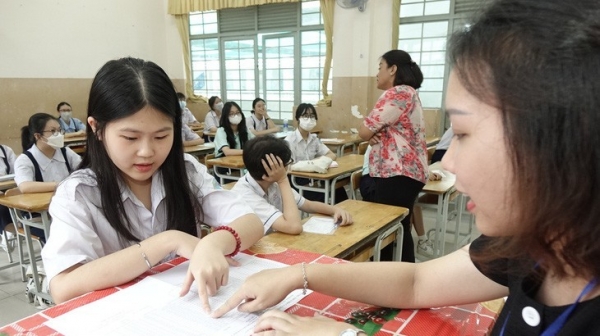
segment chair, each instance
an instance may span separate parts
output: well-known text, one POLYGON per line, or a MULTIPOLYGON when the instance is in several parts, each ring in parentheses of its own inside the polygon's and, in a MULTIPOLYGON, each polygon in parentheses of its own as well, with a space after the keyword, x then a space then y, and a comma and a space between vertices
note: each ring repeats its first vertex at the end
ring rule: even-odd
POLYGON ((437 146, 436 145, 432 145, 427 147, 427 160, 428 164, 432 162, 431 161, 433 155, 435 151, 437 146))
POLYGON ((357 200, 358 200, 358 190, 360 187, 360 183, 362 176, 362 170, 360 170, 352 173, 351 178, 351 187, 352 199, 357 200))
POLYGON ((363 155, 365 154, 369 144, 367 141, 362 141, 364 142, 359 143, 358 148, 358 153, 359 155, 363 155))

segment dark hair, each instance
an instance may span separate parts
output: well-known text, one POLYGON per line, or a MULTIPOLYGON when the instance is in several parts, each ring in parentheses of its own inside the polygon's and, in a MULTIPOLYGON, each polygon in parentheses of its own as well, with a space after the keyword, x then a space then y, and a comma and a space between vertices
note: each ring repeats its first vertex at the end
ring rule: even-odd
POLYGON ((505 181, 515 189, 510 196, 518 232, 511 236, 494 238, 491 246, 473 256, 480 261, 489 262, 499 256, 510 258, 532 258, 545 270, 551 270, 558 276, 565 276, 564 263, 571 267, 576 276, 600 277, 600 227, 598 223, 600 216, 600 134, 600 80, 600 1, 528 0, 502 0, 492 4, 468 30, 455 34, 452 39, 449 55, 458 79, 465 88, 478 99, 499 109, 513 174, 515 181, 505 181))
POLYGON ((48 121, 50 120, 54 120, 58 122, 57 118, 56 118, 49 114, 45 113, 35 113, 30 117, 28 121, 28 125, 21 127, 21 144, 24 153, 35 144, 37 140, 34 134, 38 134, 42 135, 48 121))
POLYGON ((220 98, 217 96, 211 96, 208 101, 208 104, 211 110, 214 110, 214 106, 216 99, 220 98))
POLYGON ((292 153, 286 141, 272 136, 262 136, 251 139, 247 142, 243 148, 243 158, 245 167, 253 178, 258 181, 262 180, 262 176, 267 174, 261 160, 265 158, 267 154, 272 154, 279 157, 286 166, 291 161, 292 153))
POLYGON ((298 122, 301 116, 305 111, 310 109, 313 113, 315 117, 316 120, 318 120, 318 117, 316 109, 312 104, 308 103, 301 103, 297 108, 295 114, 295 118, 298 122))
POLYGON ((257 103, 262 101, 264 104, 265 102, 262 98, 258 98, 258 97, 254 99, 252 103, 252 108, 251 113, 254 114, 255 112, 254 110, 257 103))
POLYGON ((130 241, 139 241, 141 237, 137 237, 131 232, 134 226, 125 210, 122 202, 118 179, 125 184, 122 174, 109 157, 103 144, 99 139, 110 122, 133 115, 145 107, 149 106, 172 119, 174 133, 173 142, 170 152, 160 168, 165 194, 167 229, 176 229, 197 236, 196 226, 201 220, 202 214, 199 201, 192 191, 186 170, 181 135, 182 124, 181 119, 181 111, 175 90, 171 81, 165 72, 155 63, 129 57, 107 62, 96 74, 91 87, 88 106, 88 117, 93 117, 96 121, 96 135, 91 127, 87 127, 87 147, 80 168, 89 168, 95 173, 102 201, 102 210, 108 221, 121 237, 130 241))
POLYGON ((408 53, 402 50, 391 50, 380 56, 387 63, 388 67, 395 66, 397 67, 393 85, 395 86, 400 85, 408 85, 415 89, 419 89, 423 81, 423 75, 419 67, 412 59, 408 53))
POLYGON ((242 117, 241 121, 238 125, 237 130, 239 135, 240 145, 240 149, 244 148, 244 144, 248 141, 248 133, 245 116, 242 111, 240 107, 237 103, 233 102, 228 102, 224 104, 222 112, 220 119, 220 124, 223 128, 226 134, 227 141, 231 149, 236 149, 236 144, 235 135, 232 129, 231 124, 229 121, 229 114, 232 106, 235 106, 239 111, 242 117))
POLYGON ((186 97, 183 93, 179 92, 176 93, 178 100, 185 100, 186 98, 186 97))
POLYGON ((66 105, 72 108, 70 104, 66 102, 60 102, 57 106, 56 110, 59 111, 60 111, 60 108, 65 105, 66 105))

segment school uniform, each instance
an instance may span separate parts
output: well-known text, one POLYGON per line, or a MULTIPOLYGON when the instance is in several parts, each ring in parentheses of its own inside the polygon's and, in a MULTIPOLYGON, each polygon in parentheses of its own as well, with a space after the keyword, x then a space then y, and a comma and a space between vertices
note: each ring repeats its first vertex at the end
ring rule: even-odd
MULTIPOLYGON (((81 157, 69 148, 65 146, 65 151, 66 161, 60 149, 55 150, 54 156, 49 158, 39 150, 35 144, 28 150, 35 159, 39 166, 43 182, 59 182, 65 179, 70 173, 66 164, 67 160, 72 171, 75 170, 79 165, 81 161, 81 157)), ((15 161, 15 181, 18 186, 23 182, 36 181, 34 164, 26 154, 20 154, 15 161)))
MULTIPOLYGON (((0 176, 4 176, 10 174, 14 174, 14 168, 15 164, 16 156, 13 150, 9 147, 4 145, 0 145, 0 176)), ((0 233, 2 232, 7 224, 12 223, 12 219, 8 208, 0 204, 0 233)))
POLYGON ((188 141, 195 140, 200 138, 200 136, 196 133, 186 124, 182 124, 182 140, 184 141, 188 141))
POLYGON ((81 131, 81 130, 85 130, 86 128, 85 124, 78 119, 76 118, 71 117, 68 123, 65 122, 62 118, 58 118, 59 123, 62 130, 66 133, 73 133, 81 131))
MULTIPOLYGON (((249 206, 253 209, 255 214, 260 218, 264 225, 265 234, 271 231, 271 228, 274 222, 283 215, 283 202, 280 188, 277 183, 272 183, 268 188, 266 194, 255 179, 247 172, 236 184, 231 190, 240 194, 249 206)), ((292 189, 295 201, 298 208, 302 207, 307 200, 292 189)))
POLYGON ((197 123, 198 122, 192 112, 191 112, 187 107, 182 109, 182 123, 185 124, 197 123))
POLYGON ((207 113, 205 117, 204 128, 207 132, 209 129, 213 127, 218 128, 220 127, 220 122, 219 118, 215 112, 211 110, 207 113))
MULTIPOLYGON (((49 212, 53 219, 50 238, 42 251, 42 257, 49 282, 55 275, 76 264, 87 263, 128 247, 135 243, 122 239, 108 221, 103 212, 100 192, 94 172, 89 169, 83 169, 75 172, 58 187, 50 205, 49 212)), ((221 189, 212 176, 207 173, 207 169, 192 156, 184 154, 185 164, 193 195, 199 199, 202 209, 204 223, 214 227, 225 225, 244 215, 252 213, 252 209, 244 202, 241 196, 230 191, 221 189)), ((164 189, 162 179, 162 173, 159 169, 152 177, 151 192, 152 211, 148 210, 126 185, 121 184, 121 199, 126 213, 132 225, 131 232, 142 240, 167 230, 167 218, 164 189)))
POLYGON ((268 125, 267 120, 264 116, 262 120, 258 119, 255 114, 251 114, 249 118, 248 119, 247 123, 249 130, 261 131, 266 130, 268 129, 268 125))
MULTIPOLYGON (((222 153, 222 148, 226 146, 230 147, 231 149, 242 149, 240 142, 239 133, 234 133, 236 144, 235 148, 232 148, 227 141, 227 136, 225 131, 223 127, 219 127, 216 132, 214 142, 215 146, 214 153, 216 158, 225 156, 223 152, 222 153)), ((254 134, 248 131, 248 140, 249 140, 255 137, 254 134)))

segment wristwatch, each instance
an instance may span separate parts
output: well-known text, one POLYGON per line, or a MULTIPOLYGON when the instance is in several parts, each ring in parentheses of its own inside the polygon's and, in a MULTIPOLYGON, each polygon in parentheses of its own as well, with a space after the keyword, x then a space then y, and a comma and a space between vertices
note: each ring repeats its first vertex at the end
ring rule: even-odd
POLYGON ((364 331, 359 329, 354 329, 350 328, 343 331, 338 335, 341 336, 353 336, 366 335, 368 334, 364 331))

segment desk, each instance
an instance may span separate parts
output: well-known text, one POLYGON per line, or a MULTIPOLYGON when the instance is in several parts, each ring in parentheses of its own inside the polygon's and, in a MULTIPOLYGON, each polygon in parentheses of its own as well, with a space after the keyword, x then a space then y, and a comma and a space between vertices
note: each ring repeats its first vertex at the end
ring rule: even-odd
POLYGON ((21 194, 12 196, 6 196, 0 197, 0 204, 8 207, 11 213, 11 217, 21 223, 25 232, 26 242, 33 274, 33 278, 36 286, 36 293, 31 294, 39 296, 53 302, 51 297, 47 294, 41 292, 41 284, 39 281, 37 266, 35 260, 30 228, 33 227, 43 229, 47 240, 49 238, 50 220, 48 213, 49 205, 54 192, 46 192, 44 193, 21 194), (36 218, 30 219, 24 216, 22 212, 36 212, 41 214, 41 222, 36 218))
POLYGON ((184 148, 184 152, 190 154, 194 156, 205 155, 214 152, 214 143, 206 143, 201 145, 185 146, 184 148))
MULTIPOLYGON (((450 336, 469 335, 482 336, 489 333, 502 306, 504 300, 500 299, 479 304, 471 304, 430 309, 412 310, 408 309, 399 311, 392 319, 380 322, 381 328, 377 334, 381 336, 396 335, 420 336, 427 335, 441 335, 450 336)), ((150 275, 165 271, 185 261, 185 259, 180 257, 155 267, 131 282, 113 288, 92 292, 7 325, 0 328, 0 332, 10 335, 25 334, 34 336, 49 335, 61 335, 48 327, 43 323, 77 308, 105 297, 125 288, 150 275)), ((372 306, 366 304, 348 300, 336 298, 313 292, 288 309, 287 312, 302 316, 313 316, 317 312, 327 317, 342 321, 352 316, 352 312, 372 308, 372 306)), ((258 254, 250 253, 259 257, 276 261, 291 265, 301 262, 327 264, 341 263, 346 261, 304 251, 287 250, 258 254)), ((201 314, 199 307, 197 312, 201 314)))
POLYGON ((439 142, 440 138, 438 137, 427 137, 426 139, 426 143, 427 147, 429 147, 435 145, 439 142))
POLYGON ((69 137, 65 137, 64 140, 65 145, 70 147, 75 146, 82 146, 86 145, 87 138, 86 135, 79 135, 81 136, 69 137))
POLYGON ((327 173, 322 174, 318 173, 312 173, 293 171, 289 173, 292 183, 299 191, 300 195, 302 195, 304 190, 317 192, 325 194, 324 203, 335 204, 335 191, 337 182, 350 176, 355 171, 362 169, 364 156, 365 155, 351 154, 337 158, 338 167, 328 169, 327 173), (324 188, 314 187, 309 184, 305 185, 299 185, 296 179, 299 178, 311 179, 317 181, 322 181, 326 184, 324 188))
POLYGON ((0 184, 0 191, 3 191, 17 187, 15 182, 14 179, 9 179, 11 180, 1 181, 0 184))
POLYGON ((213 171, 219 178, 219 184, 223 185, 225 179, 234 180, 238 180, 243 175, 242 171, 245 167, 243 160, 243 156, 239 155, 234 156, 226 156, 207 160, 207 164, 212 164, 214 167, 213 171), (226 174, 223 174, 218 171, 218 167, 230 169, 229 170, 230 173, 226 174), (239 176, 231 174, 231 169, 239 171, 239 176))
POLYGON ((352 153, 356 153, 356 148, 359 143, 365 141, 356 134, 342 134, 333 138, 327 138, 321 139, 321 142, 329 147, 335 152, 338 158, 343 156, 344 152, 347 147, 352 146, 352 153))
MULTIPOLYGON (((370 252, 372 246, 377 245, 373 251, 373 255, 377 258, 383 240, 392 233, 396 232, 395 238, 398 244, 395 255, 395 260, 401 260, 403 226, 400 221, 410 212, 406 208, 354 200, 347 200, 335 205, 349 212, 352 216, 354 224, 338 227, 332 235, 319 234, 303 232, 298 235, 292 235, 276 232, 270 233, 259 240, 250 250, 261 253, 288 248, 308 251, 328 256, 350 260, 355 260, 363 251, 370 252)), ((303 220, 304 223, 308 218, 303 220)))
POLYGON ((216 135, 216 132, 206 131, 206 130, 203 132, 204 136, 207 136, 209 141, 209 142, 213 142, 216 135))

